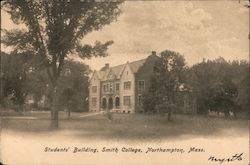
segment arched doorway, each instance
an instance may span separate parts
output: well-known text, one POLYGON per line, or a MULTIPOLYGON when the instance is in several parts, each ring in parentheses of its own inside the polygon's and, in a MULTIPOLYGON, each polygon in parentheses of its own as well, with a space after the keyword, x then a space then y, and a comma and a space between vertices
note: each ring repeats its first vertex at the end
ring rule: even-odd
POLYGON ((102 101, 102 108, 105 110, 107 107, 107 102, 106 98, 103 98, 102 101))
POLYGON ((113 100, 111 96, 108 101, 108 108, 109 110, 113 109, 113 100))
POLYGON ((119 109, 120 104, 120 100, 119 97, 116 97, 115 100, 115 108, 118 109, 119 109))

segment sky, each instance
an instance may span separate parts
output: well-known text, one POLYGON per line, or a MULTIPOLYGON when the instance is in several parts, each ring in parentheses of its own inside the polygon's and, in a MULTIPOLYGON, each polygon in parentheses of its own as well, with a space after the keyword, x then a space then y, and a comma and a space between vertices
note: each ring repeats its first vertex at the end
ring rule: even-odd
MULTIPOLYGON (((203 58, 210 59, 214 59, 220 56, 228 60, 249 60, 249 9, 245 7, 246 1, 223 1, 126 1, 121 5, 122 13, 115 22, 105 26, 103 29, 90 33, 83 39, 82 43, 94 43, 96 40, 104 42, 109 40, 113 40, 114 44, 110 46, 108 52, 110 56, 103 58, 94 58, 90 60, 80 60, 75 54, 74 58, 90 65, 93 70, 98 70, 107 63, 113 66, 125 63, 128 61, 133 61, 145 58, 153 51, 160 52, 166 50, 170 50, 178 52, 184 56, 188 65, 190 66, 196 63, 201 62, 203 58)), ((8 29, 14 27, 7 16, 6 13, 2 12, 2 27, 8 29)))

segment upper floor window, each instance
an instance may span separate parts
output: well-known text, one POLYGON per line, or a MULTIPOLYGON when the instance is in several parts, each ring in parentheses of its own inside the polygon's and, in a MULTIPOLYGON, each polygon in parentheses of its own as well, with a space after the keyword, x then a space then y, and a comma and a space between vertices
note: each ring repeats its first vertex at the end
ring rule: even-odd
POLYGON ((131 88, 131 82, 129 81, 125 82, 124 83, 124 89, 127 90, 131 88))
POLYGON ((124 96, 123 100, 124 98, 124 102, 123 102, 125 106, 130 106, 131 104, 131 97, 129 96, 124 96))
POLYGON ((113 85, 114 84, 110 83, 110 88, 109 88, 112 93, 113 90, 113 85))
POLYGON ((107 84, 107 90, 106 91, 108 92, 110 88, 109 84, 107 84))
POLYGON ((116 91, 119 91, 120 84, 118 83, 117 82, 115 87, 116 91))
POLYGON ((156 66, 155 67, 154 65, 153 70, 155 73, 160 73, 160 68, 156 66))
POLYGON ((97 91, 97 86, 92 86, 92 93, 96 93, 97 91))
POLYGON ((145 88, 145 81, 143 80, 139 80, 138 82, 138 86, 140 90, 146 89, 145 88))
POLYGON ((113 84, 111 83, 105 83, 102 85, 103 91, 104 92, 112 92, 113 90, 113 84))
POLYGON ((105 83, 103 86, 103 92, 107 92, 107 85, 105 83))

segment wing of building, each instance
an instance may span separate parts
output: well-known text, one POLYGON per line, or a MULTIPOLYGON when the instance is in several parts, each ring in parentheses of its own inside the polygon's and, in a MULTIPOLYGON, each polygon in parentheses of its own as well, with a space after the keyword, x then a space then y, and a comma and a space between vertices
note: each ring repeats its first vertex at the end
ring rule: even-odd
POLYGON ((121 113, 133 113, 137 112, 142 111, 142 94, 148 90, 150 86, 150 81, 152 76, 157 70, 159 65, 160 59, 154 52, 146 58, 138 61, 128 62, 122 65, 111 67, 107 64, 99 71, 94 71, 94 72, 90 80, 89 101, 89 111, 109 111, 121 113))

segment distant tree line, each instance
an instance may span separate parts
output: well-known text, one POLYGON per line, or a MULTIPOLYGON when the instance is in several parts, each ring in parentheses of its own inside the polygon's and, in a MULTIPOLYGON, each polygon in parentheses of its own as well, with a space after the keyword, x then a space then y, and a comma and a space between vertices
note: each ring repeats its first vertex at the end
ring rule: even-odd
MULTIPOLYGON (((30 108, 38 110, 38 109, 49 110, 52 104, 51 101, 51 93, 49 89, 49 79, 45 69, 40 66, 39 56, 34 56, 27 54, 13 54, 9 55, 1 51, 1 75, 0 79, 1 91, 1 99, 0 103, 3 108, 8 108, 15 109, 20 111, 25 110, 24 106, 28 104, 27 102, 30 98, 33 103, 28 107, 30 108), (47 100, 43 106, 39 105, 39 102, 43 99, 47 100)), ((66 60, 58 86, 59 91, 58 96, 58 106, 61 110, 78 111, 88 111, 88 74, 91 72, 88 66, 84 64, 70 60, 66 60)))
POLYGON ((241 111, 248 111, 249 109, 249 72, 249 62, 243 60, 241 61, 233 60, 235 61, 227 61, 221 57, 214 60, 203 60, 203 62, 196 64, 190 68, 186 71, 189 78, 186 79, 186 82, 191 85, 192 88, 197 100, 197 107, 198 113, 206 114, 210 111, 224 112, 227 117, 230 111, 234 112, 234 115, 241 111))
POLYGON ((243 60, 241 61, 236 60, 232 61, 227 61, 221 57, 214 60, 204 60, 201 62, 190 67, 187 67, 184 56, 176 52, 167 50, 160 53, 161 66, 159 66, 159 71, 152 77, 151 86, 148 92, 144 94, 143 100, 144 112, 168 114, 168 118, 170 121, 172 112, 177 111, 183 104, 183 102, 188 102, 187 106, 191 109, 189 112, 193 113, 194 109, 199 114, 207 114, 212 111, 219 112, 223 112, 227 118, 231 111, 236 116, 238 112, 248 112, 249 108, 249 62, 243 60))

